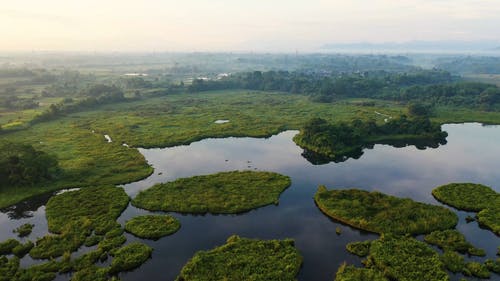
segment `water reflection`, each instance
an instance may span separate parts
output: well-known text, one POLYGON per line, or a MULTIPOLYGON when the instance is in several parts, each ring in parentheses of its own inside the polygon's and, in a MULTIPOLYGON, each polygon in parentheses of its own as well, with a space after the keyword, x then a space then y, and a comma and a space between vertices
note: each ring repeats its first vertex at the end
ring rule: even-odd
MULTIPOLYGON (((358 159, 364 154, 364 150, 371 149, 375 148, 375 144, 366 144, 366 145, 358 147, 350 152, 345 154, 337 155, 335 157, 331 157, 324 155, 305 149, 301 155, 311 163, 315 165, 321 165, 326 164, 331 162, 338 163, 347 161, 349 159, 358 159)), ((408 139, 388 140, 384 140, 377 143, 383 145, 388 145, 397 148, 401 148, 409 146, 414 146, 420 150, 424 150, 428 148, 437 148, 441 145, 445 145, 447 142, 445 138, 440 139, 408 139)))
MULTIPOLYGON (((297 131, 288 131, 267 139, 243 138, 209 139, 183 146, 163 149, 139 149, 155 169, 154 174, 144 180, 124 186, 128 194, 133 197, 140 191, 156 183, 174 180, 178 178, 231 170, 267 170, 289 175, 292 179, 292 185, 281 195, 279 206, 271 205, 240 215, 213 215, 197 216, 172 213, 182 224, 180 231, 157 241, 142 240, 127 234, 128 241, 143 241, 154 248, 153 258, 137 270, 119 275, 122 280, 174 280, 181 268, 196 251, 211 248, 223 244, 230 235, 237 234, 245 237, 266 239, 293 238, 305 261, 298 280, 332 280, 339 265, 344 261, 359 265, 361 260, 345 251, 345 246, 348 242, 378 238, 376 235, 360 231, 334 221, 323 215, 314 204, 313 197, 319 183, 332 188, 343 188, 356 187, 368 190, 377 190, 393 195, 440 205, 430 194, 434 187, 451 182, 476 182, 488 185, 499 191, 500 174, 497 165, 500 154, 500 126, 483 127, 479 124, 456 124, 443 126, 449 134, 447 144, 436 149, 419 150, 415 145, 398 148, 387 145, 377 145, 365 151, 359 159, 350 158, 343 162, 314 165, 301 156, 303 151, 291 141, 297 131), (342 229, 342 235, 335 234, 336 226, 342 229)), ((491 232, 478 227, 477 222, 465 223, 465 217, 471 213, 456 211, 460 219, 457 227, 474 246, 485 249, 489 258, 494 258, 500 239, 491 232)), ((0 238, 13 237, 12 229, 25 222, 37 224, 29 239, 34 239, 46 232, 46 221, 44 217, 44 207, 40 207, 31 213, 33 217, 19 220, 5 212, 0 215, 0 238)), ((149 212, 129 206, 119 219, 120 224, 134 216, 149 212)), ((453 280, 458 280, 461 276, 455 275, 453 280)), ((60 281, 68 276, 60 276, 60 281)))

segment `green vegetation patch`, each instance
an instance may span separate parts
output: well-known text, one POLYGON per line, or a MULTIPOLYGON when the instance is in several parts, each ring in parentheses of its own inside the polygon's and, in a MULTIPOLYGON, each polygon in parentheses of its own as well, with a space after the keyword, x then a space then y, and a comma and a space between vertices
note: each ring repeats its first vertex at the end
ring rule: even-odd
POLYGON ((17 246, 21 244, 20 243, 18 240, 14 239, 9 239, 0 243, 0 255, 6 255, 11 254, 13 249, 17 246))
POLYGON ((142 216, 135 217, 125 223, 125 230, 140 238, 153 239, 158 239, 164 236, 170 235, 178 231, 180 227, 180 223, 177 219, 172 216, 168 215, 146 215, 142 216))
POLYGON ((347 244, 346 247, 347 251, 358 256, 363 257, 367 256, 369 253, 371 242, 372 241, 364 241, 362 242, 352 242, 347 244))
POLYGON ((389 235, 383 235, 380 239, 373 241, 370 248, 370 253, 367 264, 376 268, 383 273, 389 280, 410 281, 426 281, 430 280, 443 281, 450 280, 445 267, 439 256, 430 246, 411 237, 397 237, 389 235))
POLYGON ((283 240, 258 240, 243 238, 236 236, 230 236, 226 244, 211 250, 197 252, 194 256, 182 269, 180 274, 177 278, 178 281, 193 280, 253 280, 257 281, 278 280, 295 280, 302 263, 302 258, 297 250, 294 246, 294 241, 289 239, 283 240))
POLYGON ((54 233, 61 233, 64 226, 71 222, 83 219, 89 219, 96 232, 101 234, 107 232, 110 227, 114 225, 116 219, 128 205, 129 198, 122 188, 111 186, 99 186, 97 187, 89 187, 74 191, 66 192, 51 198, 46 205, 46 214, 48 222, 49 230, 54 233))
POLYGON ((488 269, 490 271, 495 273, 500 274, 500 258, 498 258, 495 260, 487 259, 484 264, 488 269))
POLYGON ((369 192, 356 189, 342 190, 332 190, 328 191, 325 186, 320 186, 314 197, 317 206, 327 215, 332 218, 357 228, 377 233, 414 234, 422 234, 429 233, 436 230, 443 230, 452 228, 457 224, 458 220, 457 215, 446 208, 418 202, 405 198, 399 198, 378 192, 369 192))
POLYGON ((336 274, 335 281, 388 281, 388 279, 384 277, 382 273, 374 269, 368 268, 360 268, 350 265, 343 264, 339 268, 336 274))
POLYGON ((432 195, 438 200, 446 204, 461 210, 478 212, 491 206, 498 196, 498 193, 489 187, 484 185, 471 183, 451 183, 436 188, 432 191, 432 195))
POLYGON ((29 224, 27 223, 20 226, 14 230, 14 233, 17 233, 19 237, 25 237, 31 234, 32 230, 34 226, 33 224, 29 224))
POLYGON ((454 273, 462 272, 465 266, 465 264, 464 257, 459 254, 455 251, 445 250, 442 256, 441 255, 441 260, 444 264, 448 270, 454 273))
POLYGON ((435 231, 425 236, 424 241, 430 244, 436 245, 442 249, 447 250, 457 251, 463 253, 467 253, 471 255, 483 256, 486 255, 485 251, 481 249, 476 248, 465 239, 465 236, 458 231, 449 229, 450 230, 435 231))
POLYGON ((481 211, 477 214, 479 224, 485 227, 490 229, 495 233, 500 236, 500 197, 498 197, 496 201, 496 205, 490 208, 487 208, 481 211))
POLYGON ((433 196, 438 200, 446 204, 461 210, 472 211, 478 212, 477 216, 479 224, 492 230, 495 234, 500 235, 500 194, 496 192, 491 188, 480 184, 468 183, 452 183, 435 188, 432 192, 433 196))
POLYGON ((486 279, 490 277, 491 273, 489 271, 487 266, 478 262, 469 262, 465 264, 465 268, 464 269, 463 274, 469 276, 474 276, 480 278, 486 279))
POLYGON ((277 204, 280 195, 291 183, 290 178, 276 173, 266 172, 240 171, 233 171, 207 175, 179 179, 175 181, 156 185, 146 190, 142 191, 132 200, 132 204, 137 207, 153 211, 169 211, 189 213, 239 213, 270 204, 277 204))
POLYGON ((127 271, 134 269, 138 267, 148 260, 151 256, 153 249, 145 244, 135 242, 122 247, 113 253, 112 252, 113 259, 111 263, 110 269, 110 273, 113 274, 120 272, 127 271))
POLYGON ((37 259, 42 259, 53 258, 61 256, 67 252, 71 253, 77 250, 85 241, 87 236, 91 234, 91 224, 90 220, 80 219, 82 220, 73 221, 64 226, 61 231, 61 234, 53 235, 47 235, 38 239, 35 244, 35 246, 30 251, 30 257, 37 259))

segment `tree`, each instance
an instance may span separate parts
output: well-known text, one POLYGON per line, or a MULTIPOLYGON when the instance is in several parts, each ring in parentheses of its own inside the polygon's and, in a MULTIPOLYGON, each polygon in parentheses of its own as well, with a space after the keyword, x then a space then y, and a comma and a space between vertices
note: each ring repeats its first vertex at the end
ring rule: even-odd
POLYGON ((46 179, 50 179, 58 169, 58 162, 56 158, 42 151, 36 150, 30 145, 20 144, 8 142, 2 142, 0 145, 0 185, 17 185, 34 184, 46 179))
POLYGON ((418 103, 413 102, 408 104, 408 112, 410 116, 427 116, 430 114, 430 110, 429 106, 419 103, 418 103))

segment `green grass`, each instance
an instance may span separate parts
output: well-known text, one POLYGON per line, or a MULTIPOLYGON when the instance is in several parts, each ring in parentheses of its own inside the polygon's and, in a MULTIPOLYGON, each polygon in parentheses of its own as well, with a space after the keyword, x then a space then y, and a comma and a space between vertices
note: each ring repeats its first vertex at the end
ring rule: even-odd
POLYGON ((80 220, 89 220, 97 234, 104 234, 114 226, 116 219, 128 205, 129 198, 122 188, 111 186, 96 186, 73 191, 65 192, 59 195, 50 198, 46 206, 46 215, 48 222, 49 231, 56 233, 61 233, 63 228, 69 223, 80 220))
POLYGON ((58 121, 39 124, 28 129, 0 136, 10 141, 32 144, 35 148, 56 156, 63 172, 53 180, 40 183, 35 186, 26 186, 6 187, 0 189, 0 207, 5 207, 33 196, 65 188, 115 184, 131 182, 144 178, 151 174, 153 170, 146 162, 143 156, 135 149, 127 148, 116 142, 107 143, 101 134, 93 133, 90 129, 74 124, 78 118, 64 118, 58 121))
POLYGON ((336 274, 335 281, 388 281, 388 279, 384 277, 382 273, 376 270, 367 268, 360 268, 350 265, 346 265, 345 263, 340 266, 336 274))
POLYGON ((432 192, 433 196, 438 200, 446 204, 454 207, 460 210, 473 211, 478 212, 477 216, 479 224, 487 228, 492 230, 495 234, 500 235, 500 194, 491 189, 490 187, 479 184, 467 183, 452 183, 435 188, 432 192))
POLYGON ((491 273, 489 271, 486 265, 482 264, 478 262, 469 262, 465 264, 464 273, 463 271, 464 275, 470 276, 474 276, 479 278, 486 279, 490 278, 491 273))
POLYGON ((295 280, 302 263, 302 258, 294 246, 293 240, 258 240, 243 238, 236 236, 230 236, 226 244, 211 250, 197 252, 182 269, 177 279, 179 281, 198 280, 196 281, 221 280, 251 280, 255 281, 280 280, 295 280))
MULTIPOLYGON (((383 122, 384 116, 377 115, 374 111, 393 116, 397 116, 406 112, 405 106, 394 102, 376 100, 373 106, 362 106, 356 103, 356 99, 343 100, 333 103, 316 103, 309 100, 307 96, 278 93, 238 91, 238 90, 209 92, 190 94, 178 94, 102 106, 90 111, 71 114, 56 120, 39 124, 24 129, 25 121, 33 117, 32 113, 22 113, 21 119, 8 117, 12 122, 21 124, 20 129, 2 133, 0 137, 10 141, 31 144, 36 148, 55 155, 58 159, 63 172, 57 179, 35 186, 20 186, 0 189, 0 208, 8 206, 33 196, 69 187, 83 187, 96 185, 119 184, 136 181, 152 174, 152 168, 148 166, 143 156, 135 149, 123 147, 122 142, 135 147, 163 147, 184 144, 210 137, 246 136, 261 137, 269 136, 288 129, 300 129, 309 118, 320 117, 330 122, 351 121, 357 118, 365 120, 374 119, 379 123, 383 122), (228 124, 213 124, 216 119, 230 119, 228 124), (113 138, 113 143, 106 143, 102 134, 108 134, 113 138)), ((500 112, 485 112, 453 108, 437 108, 433 120, 441 123, 450 122, 476 121, 490 123, 500 123, 500 112)), ((56 101, 48 100, 46 105, 56 101)))
POLYGON ((457 251, 463 253, 467 253, 471 255, 481 256, 485 256, 486 254, 484 250, 476 248, 465 239, 465 236, 456 230, 445 230, 441 231, 435 231, 425 236, 424 241, 430 244, 436 245, 440 248, 446 250, 457 251))
POLYGON ((347 251, 360 257, 364 257, 368 255, 371 243, 371 241, 365 241, 361 242, 352 242, 347 244, 346 247, 347 251))
POLYGON ((494 190, 487 186, 479 184, 469 183, 451 183, 436 188, 432 191, 432 195, 441 202, 461 210, 471 211, 475 211, 477 212, 492 206, 493 201, 499 196, 494 190))
POLYGON ((20 243, 18 240, 14 239, 8 239, 0 243, 0 255, 6 255, 11 254, 13 249, 17 246, 21 244, 20 243))
POLYGON ((152 248, 142 243, 134 242, 120 248, 112 254, 113 258, 111 263, 109 272, 112 274, 115 274, 119 272, 128 271, 136 268, 140 266, 150 258, 153 251, 152 248))
POLYGON ((125 230, 135 236, 142 238, 155 240, 165 236, 170 235, 176 232, 180 229, 181 224, 177 219, 172 216, 168 215, 146 215, 142 216, 135 217, 126 222, 125 226, 125 230))
POLYGON ((389 280, 408 281, 426 281, 430 280, 441 281, 448 281, 449 277, 439 256, 431 247, 422 242, 410 237, 398 237, 383 235, 380 239, 373 241, 370 248, 370 254, 368 258, 368 264, 382 272, 389 280))
POLYGON ((462 272, 463 271, 465 266, 464 257, 459 254, 455 251, 445 250, 443 254, 440 258, 448 270, 454 273, 462 272))
POLYGON ((35 225, 31 224, 25 223, 27 224, 24 224, 15 229, 13 232, 18 234, 19 237, 25 237, 31 234, 32 230, 34 226, 35 225))
POLYGON ((376 233, 415 234, 422 234, 429 233, 436 230, 443 230, 452 228, 458 223, 458 216, 446 208, 418 202, 412 200, 407 198, 399 198, 391 196, 378 192, 371 192, 354 189, 344 190, 328 190, 321 185, 314 197, 315 202, 322 212, 332 218, 357 228, 376 233))
POLYGON ((377 111, 390 115, 399 115, 406 109, 391 102, 381 102, 375 106, 356 106, 345 101, 333 104, 315 103, 310 101, 307 96, 277 93, 240 91, 235 90, 176 95, 148 99, 135 102, 116 104, 105 106, 98 110, 78 114, 82 123, 94 130, 101 132, 107 132, 116 142, 123 142, 136 147, 165 147, 188 143, 210 137, 248 136, 257 137, 263 137, 272 135, 288 129, 298 129, 312 117, 321 117, 330 121, 352 120, 356 118, 367 119, 375 119, 383 123, 383 118, 373 112, 377 111), (215 124, 214 120, 227 119, 231 122, 224 124, 215 124))
POLYGON ((291 184, 290 178, 276 173, 266 172, 240 171, 233 171, 207 175, 179 179, 175 181, 156 185, 139 193, 132 201, 132 205, 141 208, 153 211, 170 211, 186 213, 240 213, 263 206, 271 204, 277 204, 281 193, 291 184))

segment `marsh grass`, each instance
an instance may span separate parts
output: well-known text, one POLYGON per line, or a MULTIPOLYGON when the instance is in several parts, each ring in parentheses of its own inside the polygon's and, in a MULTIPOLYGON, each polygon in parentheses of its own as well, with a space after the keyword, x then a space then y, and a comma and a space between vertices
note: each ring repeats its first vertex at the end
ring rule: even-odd
POLYGON ((346 265, 344 262, 339 268, 336 274, 335 281, 388 281, 388 279, 384 277, 382 273, 374 269, 368 268, 360 268, 350 265, 346 265))
POLYGON ((430 280, 441 281, 446 281, 450 279, 439 256, 430 246, 411 237, 398 237, 390 235, 382 235, 380 239, 373 241, 370 248, 370 253, 367 264, 376 268, 383 273, 389 280, 410 281, 426 281, 430 280))
POLYGON ((459 252, 477 256, 485 256, 486 254, 484 250, 476 248, 465 239, 465 236, 458 231, 449 229, 450 230, 435 231, 425 236, 424 241, 430 244, 435 245, 444 250, 458 251, 459 252))
POLYGON ((114 274, 119 272, 128 271, 136 268, 140 266, 150 258, 154 249, 144 244, 136 242, 134 242, 116 250, 112 255, 113 257, 109 270, 110 274, 114 274))
POLYGON ((129 198, 122 187, 106 186, 97 186, 95 187, 90 187, 74 191, 65 192, 59 195, 50 198, 46 206, 46 214, 48 222, 49 231, 56 233, 61 233, 64 226, 71 222, 82 220, 89 220, 92 229, 96 231, 96 234, 104 234, 113 228, 116 224, 115 220, 123 211, 128 206, 129 198))
POLYGON ((452 183, 435 188, 432 192, 432 195, 439 201, 456 208, 460 210, 473 211, 477 212, 477 219, 479 224, 493 231, 496 235, 500 235, 500 194, 496 192, 491 188, 485 185, 470 183, 452 183))
POLYGON ((31 234, 32 230, 34 226, 35 225, 31 224, 25 223, 27 224, 24 224, 15 229, 13 232, 18 234, 19 237, 25 237, 31 234))
POLYGON ((214 280, 252 280, 256 281, 279 280, 295 280, 302 263, 302 257, 294 246, 294 241, 289 239, 283 240, 261 240, 242 238, 238 236, 232 236, 227 239, 227 244, 211 250, 197 252, 182 269, 176 281, 199 280, 197 281, 214 280))
POLYGON ((271 204, 277 204, 281 193, 291 184, 290 178, 276 173, 266 172, 242 171, 233 171, 179 179, 175 181, 156 185, 139 193, 132 201, 132 205, 141 208, 153 211, 169 211, 187 213, 240 213, 256 208, 271 204))
POLYGON ((320 186, 314 197, 315 202, 322 212, 332 218, 357 228, 376 233, 413 234, 422 234, 429 233, 436 230, 443 230, 452 228, 458 223, 458 218, 455 213, 443 207, 417 202, 407 198, 399 198, 378 192, 369 192, 356 189, 342 190, 327 190, 325 186, 320 186))
POLYGON ((168 215, 146 215, 142 216, 135 217, 126 222, 125 226, 125 230, 130 233, 137 237, 156 240, 164 236, 170 235, 176 232, 180 229, 181 225, 179 221, 172 216, 168 215))

